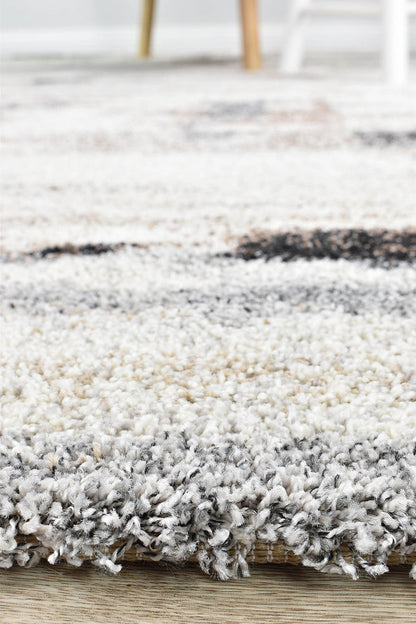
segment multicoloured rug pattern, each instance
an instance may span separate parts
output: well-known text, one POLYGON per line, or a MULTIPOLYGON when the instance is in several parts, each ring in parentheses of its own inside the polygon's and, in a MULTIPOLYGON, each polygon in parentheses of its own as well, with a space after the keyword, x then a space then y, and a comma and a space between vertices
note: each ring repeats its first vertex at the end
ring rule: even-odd
POLYGON ((104 569, 117 573, 126 553, 181 564, 196 556, 203 570, 221 579, 249 575, 249 560, 257 545, 280 545, 307 565, 323 571, 378 575, 386 572, 392 553, 410 562, 416 551, 416 185, 415 89, 395 93, 379 85, 371 72, 328 78, 319 72, 304 80, 279 80, 271 67, 258 76, 244 74, 232 64, 144 65, 57 63, 16 63, 6 66, 3 120, 5 210, 2 253, 2 408, 0 424, 0 566, 33 565, 43 558, 80 565, 87 558, 104 569))

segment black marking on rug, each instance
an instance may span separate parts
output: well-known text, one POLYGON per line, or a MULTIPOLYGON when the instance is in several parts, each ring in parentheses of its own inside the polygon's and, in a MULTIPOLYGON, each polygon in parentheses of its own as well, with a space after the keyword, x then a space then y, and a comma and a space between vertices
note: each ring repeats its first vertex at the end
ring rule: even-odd
POLYGON ((408 147, 416 145, 416 130, 412 131, 374 131, 370 132, 358 131, 354 133, 354 137, 358 139, 363 144, 370 147, 387 147, 391 146, 408 147))
POLYGON ((362 229, 302 230, 290 232, 266 233, 245 237, 232 255, 247 261, 262 258, 268 260, 274 257, 280 257, 284 261, 288 261, 302 258, 307 259, 324 259, 369 260, 376 264, 395 264, 399 262, 412 262, 416 260, 416 229, 410 228, 406 230, 383 230, 379 229, 367 230, 362 229))
POLYGON ((96 255, 100 255, 108 253, 113 253, 127 247, 132 248, 142 248, 143 246, 137 243, 129 243, 122 242, 118 243, 108 244, 100 243, 94 244, 90 243, 82 245, 65 244, 60 246, 58 245, 46 247, 40 250, 31 252, 24 254, 27 257, 32 257, 40 259, 52 256, 71 255, 84 255, 89 256, 96 255))
MULTIPOLYGON (((353 229, 319 229, 286 231, 273 233, 265 232, 246 236, 234 251, 214 255, 223 258, 237 257, 248 261, 259 258, 270 259, 278 256, 284 261, 300 259, 325 259, 370 260, 374 263, 395 265, 399 262, 412 262, 416 260, 416 227, 407 230, 365 229, 353 229)), ((119 242, 117 243, 89 243, 78 245, 67 243, 63 245, 55 245, 32 251, 24 252, 19 256, 13 257, 40 259, 59 257, 63 255, 96 256, 120 251, 124 249, 146 249, 149 245, 132 242, 119 242)), ((6 255, 2 260, 7 261, 13 259, 6 255)))

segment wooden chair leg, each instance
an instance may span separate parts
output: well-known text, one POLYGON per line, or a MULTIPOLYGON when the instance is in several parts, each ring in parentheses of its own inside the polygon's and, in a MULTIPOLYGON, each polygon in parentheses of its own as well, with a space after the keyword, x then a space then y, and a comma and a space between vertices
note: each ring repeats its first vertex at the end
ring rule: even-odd
POLYGON ((139 51, 139 55, 141 58, 145 58, 149 57, 151 48, 152 29, 153 21, 155 0, 142 0, 141 34, 139 51))
POLYGON ((243 47, 243 53, 244 65, 246 69, 253 70, 257 69, 261 67, 261 58, 259 40, 258 15, 257 0, 240 0, 243 47))

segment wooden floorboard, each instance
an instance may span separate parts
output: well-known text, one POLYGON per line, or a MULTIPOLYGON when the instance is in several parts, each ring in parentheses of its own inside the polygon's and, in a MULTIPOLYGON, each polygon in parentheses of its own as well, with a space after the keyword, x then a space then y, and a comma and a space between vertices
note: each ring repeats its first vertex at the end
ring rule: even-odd
POLYGON ((365 578, 355 581, 336 575, 325 575, 309 569, 288 565, 253 565, 251 578, 225 582, 215 581, 206 576, 193 564, 181 569, 159 564, 143 563, 127 563, 118 577, 105 575, 88 563, 78 570, 64 565, 52 566, 44 564, 32 569, 14 568, 0 572, 0 624, 134 624, 186 624, 263 624, 308 623, 367 624, 400 623, 413 624, 416 620, 416 583, 408 578, 409 566, 394 567, 391 572, 375 580, 365 578))

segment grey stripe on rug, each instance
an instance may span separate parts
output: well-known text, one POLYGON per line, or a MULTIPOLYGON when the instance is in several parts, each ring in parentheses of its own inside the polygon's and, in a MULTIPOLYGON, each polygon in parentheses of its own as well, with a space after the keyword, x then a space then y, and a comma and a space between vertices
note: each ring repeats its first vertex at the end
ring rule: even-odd
POLYGON ((147 558, 181 564, 197 559, 204 571, 223 580, 248 575, 253 555, 267 548, 272 561, 275 548, 322 572, 380 575, 388 570, 393 557, 412 565, 410 575, 416 580, 416 239, 412 194, 414 157, 410 95, 380 92, 324 81, 272 83, 266 76, 256 78, 256 99, 237 101, 238 93, 247 93, 247 80, 227 64, 206 68, 205 83, 193 67, 180 70, 173 97, 165 68, 148 71, 138 86, 133 70, 87 70, 69 65, 61 69, 28 67, 6 77, 5 143, 7 149, 5 233, 1 257, 2 317, 0 455, 0 566, 33 565, 45 557, 51 564, 64 560, 78 567, 87 558, 106 571, 119 572, 124 558, 147 558), (59 90, 62 106, 49 106, 55 89, 59 90), (28 108, 37 123, 27 124, 21 108, 28 108), (373 118, 360 100, 372 97, 373 118), (195 96, 195 83, 205 95, 195 96))

